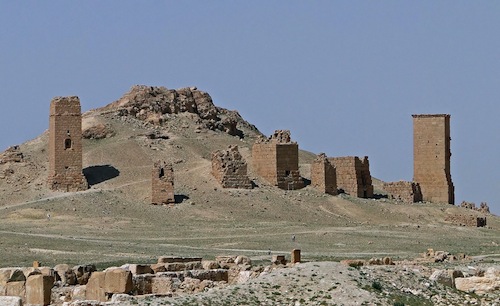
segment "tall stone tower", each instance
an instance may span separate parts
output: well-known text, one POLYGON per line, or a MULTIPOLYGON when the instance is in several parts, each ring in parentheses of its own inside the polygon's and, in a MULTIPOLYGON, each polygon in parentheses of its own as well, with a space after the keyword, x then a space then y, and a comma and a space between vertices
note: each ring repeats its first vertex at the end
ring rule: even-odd
POLYGON ((421 189, 422 197, 424 201, 454 204, 454 188, 451 177, 450 168, 450 159, 451 155, 450 146, 450 115, 446 114, 441 114, 429 115, 425 114, 423 115, 412 115, 413 119, 414 145, 414 174, 413 181, 419 183, 421 189))
POLYGON ((274 134, 267 139, 263 138, 258 140, 252 147, 252 158, 254 171, 265 180, 281 189, 290 190, 300 189, 304 187, 304 182, 301 177, 299 171, 299 157, 298 144, 291 141, 289 130, 276 130, 274 134))
POLYGON ((56 97, 52 99, 50 107, 49 130, 49 175, 48 179, 49 187, 54 190, 65 191, 80 191, 88 189, 88 184, 82 172, 82 127, 81 108, 79 98, 75 96, 69 97, 56 97))
POLYGON ((166 204, 175 203, 174 186, 174 173, 172 165, 165 162, 158 161, 154 163, 152 171, 152 187, 151 204, 166 204))

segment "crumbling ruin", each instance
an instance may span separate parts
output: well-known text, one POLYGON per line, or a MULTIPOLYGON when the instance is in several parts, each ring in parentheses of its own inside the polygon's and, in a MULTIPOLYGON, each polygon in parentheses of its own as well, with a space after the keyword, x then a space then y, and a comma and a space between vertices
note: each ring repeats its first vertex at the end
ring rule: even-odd
POLYGON ((174 174, 172 165, 165 162, 157 161, 154 165, 152 172, 152 185, 151 204, 166 204, 175 203, 174 188, 174 174))
POLYGON ((323 193, 334 195, 338 195, 337 186, 336 169, 330 162, 325 154, 321 152, 316 158, 313 162, 311 166, 311 186, 323 193))
POLYGON ((368 157, 366 156, 362 159, 352 156, 348 156, 346 157, 333 157, 328 159, 332 165, 336 168, 337 188, 350 195, 362 198, 373 198, 374 192, 370 171, 368 157))
POLYGON ((472 202, 468 202, 464 201, 460 204, 460 207, 469 209, 481 212, 481 213, 488 214, 490 213, 490 210, 488 205, 486 202, 482 202, 480 203, 480 207, 476 207, 476 204, 472 202))
POLYGON ((270 183, 282 189, 289 190, 299 189, 304 187, 304 182, 300 176, 298 162, 298 144, 291 141, 289 130, 277 130, 274 134, 267 139, 263 138, 259 139, 252 147, 252 152, 253 168, 256 173, 270 183))
POLYGON ((486 217, 479 217, 471 215, 454 214, 450 214, 445 217, 445 221, 450 222, 456 225, 462 226, 475 227, 485 227, 486 225, 486 217))
POLYGON ((69 97, 57 97, 52 99, 50 107, 49 130, 49 172, 48 183, 50 188, 54 190, 65 191, 80 191, 88 189, 88 184, 82 172, 82 129, 81 108, 79 98, 75 96, 69 97))
POLYGON ((414 172, 413 181, 418 182, 420 186, 422 194, 423 201, 454 204, 454 188, 451 177, 450 168, 450 159, 451 155, 450 144, 450 115, 444 114, 438 114, 434 115, 412 115, 413 119, 414 145, 414 172))
POLYGON ((224 188, 242 188, 249 189, 253 188, 252 183, 247 175, 247 165, 238 150, 238 146, 229 146, 227 150, 219 150, 212 153, 212 174, 222 186, 224 188))
POLYGON ((389 198, 406 203, 413 203, 422 201, 422 197, 419 184, 414 182, 400 181, 394 182, 384 183, 383 188, 388 194, 389 198))

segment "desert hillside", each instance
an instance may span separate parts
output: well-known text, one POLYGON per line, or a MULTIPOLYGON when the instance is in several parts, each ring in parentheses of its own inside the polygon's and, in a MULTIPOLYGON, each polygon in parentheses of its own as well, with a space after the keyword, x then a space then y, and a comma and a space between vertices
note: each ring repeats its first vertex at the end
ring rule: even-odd
MULTIPOLYGON (((146 262, 161 255, 212 257, 219 254, 245 254, 255 259, 266 259, 269 251, 287 253, 294 248, 301 248, 305 260, 381 257, 412 258, 429 248, 473 255, 487 255, 494 260, 499 258, 500 219, 487 215, 488 228, 461 227, 444 222, 446 215, 475 212, 447 204, 420 203, 409 205, 385 199, 359 199, 345 195, 333 196, 322 194, 308 186, 301 190, 287 191, 271 186, 254 174, 251 161, 251 147, 261 133, 236 112, 216 107, 208 94, 193 88, 170 90, 162 87, 134 86, 127 94, 106 106, 83 114, 83 153, 84 173, 91 187, 87 191, 71 193, 52 192, 46 185, 48 162, 48 132, 2 154, 0 168, 0 199, 1 266, 30 265, 34 259, 47 264, 92 262, 102 266, 127 262, 146 262), (248 165, 250 178, 257 187, 246 190, 221 188, 211 174, 211 152, 236 144, 248 165), (176 204, 168 206, 155 206, 150 204, 152 164, 159 159, 172 163, 174 168, 176 204)), ((300 169, 302 177, 309 179, 310 165, 316 154, 300 151, 300 169)), ((380 192, 381 182, 374 187, 380 192)), ((275 126, 280 130, 288 127, 275 126)))

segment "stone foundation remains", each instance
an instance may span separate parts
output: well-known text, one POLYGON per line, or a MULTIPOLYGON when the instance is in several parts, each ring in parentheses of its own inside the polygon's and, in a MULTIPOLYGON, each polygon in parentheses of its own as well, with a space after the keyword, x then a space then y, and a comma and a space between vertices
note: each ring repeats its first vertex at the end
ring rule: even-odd
POLYGON ((389 198, 406 203, 413 203, 422 201, 422 197, 419 184, 414 182, 400 181, 394 182, 384 183, 383 188, 388 194, 389 198))
POLYGON ((478 211, 484 214, 489 214, 490 212, 490 210, 488 204, 485 202, 481 202, 479 209, 475 204, 476 203, 463 201, 460 205, 460 207, 469 209, 473 210, 478 211))
POLYGON ((222 186, 224 188, 242 188, 249 189, 253 188, 252 183, 247 175, 247 165, 238 150, 238 146, 230 146, 226 151, 219 150, 212 153, 212 174, 222 186))
POLYGON ((366 156, 361 160, 359 157, 349 156, 347 157, 333 157, 328 159, 332 165, 336 168, 337 188, 350 195, 362 198, 373 198, 373 188, 369 165, 368 157, 366 156))
POLYGON ((154 165, 152 172, 152 195, 151 204, 166 204, 175 203, 174 188, 174 176, 173 169, 172 165, 161 161, 157 161, 154 165))
POLYGON ((451 155, 450 144, 450 115, 444 114, 438 114, 436 115, 412 115, 413 119, 414 145, 414 172, 413 181, 418 182, 420 186, 423 200, 431 202, 454 204, 454 188, 451 177, 450 168, 450 159, 451 155))
POLYGON ((485 227, 486 225, 486 217, 479 217, 471 215, 452 214, 454 215, 449 215, 445 217, 445 221, 447 221, 459 226, 478 227, 485 227))
POLYGON ((82 125, 80 101, 75 95, 70 97, 57 97, 52 99, 50 107, 49 130, 49 173, 48 182, 49 186, 52 190, 67 191, 80 191, 88 189, 88 184, 82 172, 82 125))
POLYGON ((252 151, 253 168, 256 173, 270 183, 282 189, 289 190, 299 189, 304 187, 304 182, 300 176, 298 162, 298 144, 290 140, 290 131, 286 130, 277 130, 272 136, 267 139, 263 138, 259 139, 253 146, 252 151))
POLYGON ((313 162, 311 166, 311 183, 312 187, 318 190, 323 193, 334 195, 338 195, 337 186, 336 169, 330 162, 324 153, 320 153, 317 157, 313 162))

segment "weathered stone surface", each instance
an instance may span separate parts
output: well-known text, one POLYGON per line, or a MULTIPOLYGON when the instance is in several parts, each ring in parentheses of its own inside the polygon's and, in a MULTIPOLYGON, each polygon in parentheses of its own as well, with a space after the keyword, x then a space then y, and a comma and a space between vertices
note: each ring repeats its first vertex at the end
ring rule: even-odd
POLYGON ((74 287, 71 292, 71 296, 72 300, 85 300, 86 298, 86 293, 87 285, 78 285, 74 287))
POLYGON ((6 288, 5 292, 6 291, 5 295, 8 296, 19 296, 23 300, 23 304, 25 302, 26 290, 25 281, 15 281, 11 282, 8 282, 5 287, 6 288))
POLYGON ((206 260, 208 261, 202 261, 202 263, 203 269, 207 270, 216 269, 220 268, 220 266, 218 262, 214 261, 210 261, 206 260))
POLYGON ((134 275, 146 274, 150 274, 154 272, 153 271, 150 265, 138 264, 128 264, 130 265, 122 266, 123 269, 128 270, 134 275))
POLYGON ((413 119, 414 161, 414 170, 413 181, 418 182, 420 186, 423 200, 431 202, 446 203, 454 204, 454 188, 451 177, 450 166, 450 159, 451 155, 450 146, 450 115, 444 114, 438 114, 434 115, 412 115, 413 119))
POLYGON ((48 183, 50 188, 54 190, 65 191, 79 191, 88 189, 88 184, 82 172, 82 126, 80 101, 78 97, 73 96, 71 97, 57 97, 52 99, 50 107, 49 130, 49 172, 48 183))
POLYGON ((132 276, 133 287, 132 291, 134 295, 141 295, 154 293, 152 291, 152 279, 156 276, 153 274, 137 274, 132 276))
POLYGON ((55 274, 56 273, 57 274, 57 278, 61 281, 61 286, 74 285, 77 283, 77 279, 76 275, 74 271, 69 265, 65 264, 59 264, 54 267, 55 274))
POLYGON ((152 279, 151 288, 152 286, 152 292, 153 294, 166 295, 171 293, 172 291, 172 281, 170 278, 156 277, 152 279))
POLYGON ((300 176, 298 162, 298 144, 290 141, 290 132, 287 130, 278 130, 267 139, 261 138, 255 142, 252 148, 252 156, 253 168, 256 173, 271 184, 285 190, 292 190, 304 188, 304 182, 300 176))
POLYGON ((188 277, 197 279, 201 280, 222 281, 228 281, 228 270, 224 269, 216 269, 212 270, 194 270, 186 271, 185 273, 185 277, 188 277))
POLYGON ((86 298, 87 300, 91 300, 102 301, 102 302, 107 301, 107 297, 105 289, 105 279, 106 273, 104 272, 93 272, 88 280, 88 282, 86 286, 86 298))
POLYGON ((172 165, 165 162, 158 161, 153 165, 152 176, 152 187, 151 204, 164 204, 175 203, 174 186, 174 173, 172 165))
POLYGON ((43 275, 34 275, 27 278, 26 285, 26 302, 29 304, 44 305, 49 305, 51 302, 51 290, 53 286, 54 282, 54 278, 51 276, 43 275))
POLYGON ((115 133, 111 128, 110 126, 99 123, 93 126, 87 128, 83 130, 82 135, 83 138, 88 139, 100 139, 109 138, 115 135, 115 133))
POLYGON ((429 278, 430 280, 435 282, 440 283, 446 286, 453 287, 455 286, 453 275, 453 274, 446 270, 437 270, 433 272, 433 273, 429 278))
POLYGON ((77 281, 78 284, 83 285, 87 284, 88 281, 91 274, 95 271, 96 271, 96 267, 93 265, 79 265, 72 268, 76 277, 77 281))
POLYGON ((479 217, 474 215, 466 214, 449 214, 445 217, 445 221, 450 222, 454 224, 459 226, 478 227, 485 227, 487 223, 486 217, 479 217))
POLYGON ((12 146, 5 150, 4 152, 0 153, 0 164, 11 163, 16 163, 23 162, 24 160, 24 156, 22 152, 20 151, 20 147, 18 146, 12 146))
POLYGON ((367 155, 362 159, 355 156, 348 156, 346 157, 334 157, 328 158, 331 164, 335 167, 336 171, 337 188, 347 194, 361 198, 373 198, 373 188, 369 165, 369 161, 367 155))
POLYGON ((227 150, 219 150, 212 153, 212 174, 221 185, 224 188, 243 188, 250 189, 254 187, 247 175, 247 165, 238 150, 238 146, 232 146, 230 145, 227 150))
POLYGON ((231 135, 241 135, 241 131, 237 130, 236 125, 243 122, 243 120, 238 112, 226 110, 215 106, 209 94, 199 90, 195 87, 174 90, 163 87, 156 87, 141 85, 135 85, 123 97, 107 106, 106 109, 116 109, 121 116, 131 116, 155 125, 161 125, 168 120, 169 114, 190 113, 196 115, 200 125, 207 129, 223 131, 231 135))
POLYGON ((384 183, 383 188, 388 194, 391 199, 405 203, 413 203, 422 201, 422 196, 419 184, 415 182, 397 181, 399 182, 392 182, 384 183))
POLYGON ((234 261, 235 264, 240 265, 251 265, 252 263, 251 259, 249 257, 241 255, 238 255, 234 261))
POLYGON ((21 297, 15 296, 0 296, 0 305, 5 306, 21 306, 23 305, 21 297))
POLYGON ((323 193, 334 195, 338 195, 337 184, 336 171, 335 167, 331 164, 327 157, 324 153, 320 153, 313 162, 311 166, 311 186, 319 191, 323 193))
POLYGON ((104 289, 106 293, 128 293, 132 291, 133 285, 132 280, 132 276, 131 272, 120 268, 119 268, 108 271, 105 272, 105 283, 104 289))
POLYGON ((496 278, 486 277, 482 277, 472 276, 474 277, 460 278, 455 278, 455 285, 457 289, 462 291, 469 292, 473 292, 477 294, 483 294, 500 290, 500 279, 496 278))

